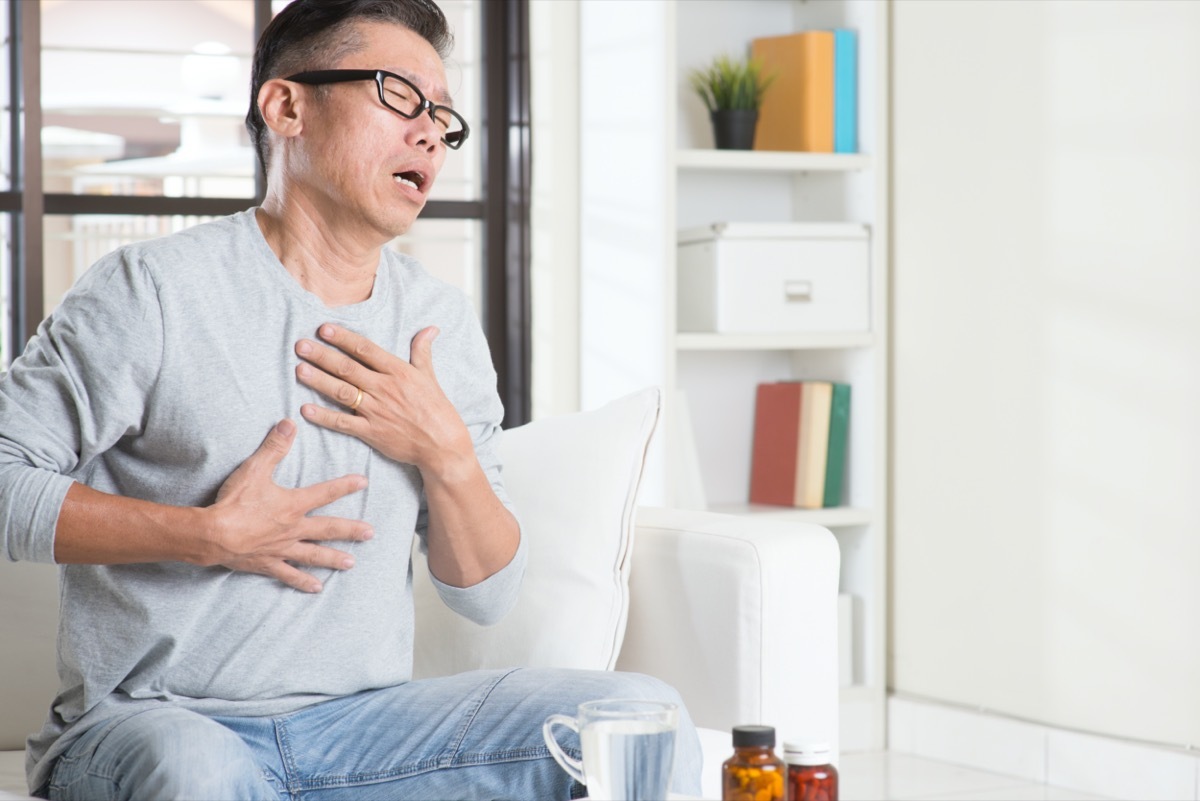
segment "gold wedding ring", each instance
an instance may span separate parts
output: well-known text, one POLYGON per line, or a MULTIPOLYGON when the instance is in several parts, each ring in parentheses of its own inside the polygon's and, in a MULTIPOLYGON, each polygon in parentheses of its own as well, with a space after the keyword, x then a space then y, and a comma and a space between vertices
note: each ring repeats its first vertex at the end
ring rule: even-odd
POLYGON ((357 388, 357 395, 353 403, 348 407, 352 411, 356 411, 360 404, 363 399, 364 395, 362 388, 357 388))

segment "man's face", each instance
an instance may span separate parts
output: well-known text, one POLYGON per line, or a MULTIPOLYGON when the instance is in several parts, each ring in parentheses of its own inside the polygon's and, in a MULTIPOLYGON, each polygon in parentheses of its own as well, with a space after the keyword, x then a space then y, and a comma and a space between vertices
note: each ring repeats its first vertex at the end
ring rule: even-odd
MULTIPOLYGON (((409 121, 380 103, 376 83, 367 80, 329 85, 321 101, 312 87, 307 89, 311 99, 305 111, 303 135, 297 145, 296 160, 289 159, 288 181, 302 184, 328 224, 375 238, 382 244, 407 231, 423 207, 445 160, 447 151, 438 126, 426 112, 409 121)), ((387 70, 407 78, 435 103, 450 105, 443 63, 431 45, 416 33, 396 24, 366 22, 356 25, 367 46, 332 65, 316 65, 320 68, 387 70)))

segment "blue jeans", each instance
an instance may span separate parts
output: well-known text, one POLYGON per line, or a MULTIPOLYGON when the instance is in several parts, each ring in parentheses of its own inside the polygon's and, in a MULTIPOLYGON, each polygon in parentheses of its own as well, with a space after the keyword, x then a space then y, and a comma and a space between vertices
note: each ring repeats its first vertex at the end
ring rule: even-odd
MULTIPOLYGON (((681 710, 672 791, 698 796, 701 755, 696 732, 676 692, 662 682, 640 674, 550 669, 518 669, 505 671, 481 671, 409 683, 331 700, 279 717, 208 717, 168 705, 99 724, 82 736, 55 764, 50 785, 50 799, 136 799, 140 800, 197 799, 334 801, 338 799, 567 799, 585 792, 551 758, 540 733, 544 719, 553 712, 573 715, 579 702, 608 697, 645 698, 680 702, 681 710)), ((563 748, 579 758, 578 741, 564 731, 563 748)))

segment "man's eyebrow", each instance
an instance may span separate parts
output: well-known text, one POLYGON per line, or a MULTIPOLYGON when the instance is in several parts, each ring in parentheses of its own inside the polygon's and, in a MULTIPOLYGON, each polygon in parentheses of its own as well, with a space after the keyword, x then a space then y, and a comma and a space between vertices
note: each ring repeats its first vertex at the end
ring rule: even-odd
MULTIPOLYGON (((436 96, 432 99, 440 105, 444 105, 453 108, 453 99, 444 89, 436 96)), ((420 88, 420 82, 414 74, 406 71, 393 69, 389 71, 401 76, 420 88)))

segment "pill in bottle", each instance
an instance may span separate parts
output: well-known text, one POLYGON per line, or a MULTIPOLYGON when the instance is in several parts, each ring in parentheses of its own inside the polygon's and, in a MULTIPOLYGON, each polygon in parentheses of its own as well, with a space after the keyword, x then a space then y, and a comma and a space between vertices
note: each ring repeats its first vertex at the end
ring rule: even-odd
POLYGON ((785 781, 787 766, 775 753, 776 735, 772 726, 747 725, 734 727, 732 734, 734 753, 722 766, 722 801, 785 801, 785 781))
POLYGON ((787 801, 838 801, 838 772, 830 762, 831 752, 828 744, 819 742, 784 742, 784 757, 788 765, 787 778, 787 801))

